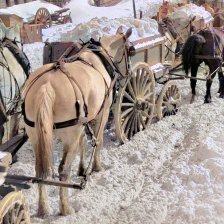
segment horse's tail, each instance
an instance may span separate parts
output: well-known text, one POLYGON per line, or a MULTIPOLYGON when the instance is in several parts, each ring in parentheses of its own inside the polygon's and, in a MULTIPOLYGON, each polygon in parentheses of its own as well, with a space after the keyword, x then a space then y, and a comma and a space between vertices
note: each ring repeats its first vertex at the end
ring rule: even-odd
POLYGON ((187 40, 182 50, 182 61, 184 70, 187 75, 191 66, 194 59, 193 54, 194 56, 195 52, 196 47, 197 47, 206 42, 204 37, 203 36, 198 34, 193 34, 195 35, 190 36, 187 40))
POLYGON ((52 148, 53 136, 53 111, 55 99, 55 92, 50 83, 48 82, 42 86, 38 92, 37 96, 36 100, 37 99, 35 107, 37 108, 36 115, 35 124, 37 140, 36 147, 36 156, 37 175, 41 177, 45 178, 48 176, 52 176, 53 172, 53 152, 52 148))

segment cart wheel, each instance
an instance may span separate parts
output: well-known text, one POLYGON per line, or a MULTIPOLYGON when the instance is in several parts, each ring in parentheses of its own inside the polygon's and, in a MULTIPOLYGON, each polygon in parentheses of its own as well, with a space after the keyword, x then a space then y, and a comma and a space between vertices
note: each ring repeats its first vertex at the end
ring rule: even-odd
POLYGON ((65 15, 63 19, 63 24, 70 23, 72 23, 72 19, 70 15, 65 15))
POLYGON ((52 26, 52 20, 50 12, 45 8, 41 8, 36 12, 35 19, 35 24, 43 24, 43 28, 48 28, 52 26))
POLYGON ((173 81, 168 81, 164 86, 159 96, 156 104, 157 114, 158 119, 160 120, 164 117, 166 116, 175 115, 177 112, 180 105, 181 100, 181 96, 179 92, 179 90, 175 82, 173 81))
POLYGON ((130 139, 138 132, 144 129, 150 125, 154 110, 155 102, 155 83, 154 76, 147 63, 138 63, 134 66, 132 75, 125 85, 120 89, 116 100, 115 109, 115 127, 117 136, 120 142, 124 142, 129 139, 130 139))
POLYGON ((0 223, 6 224, 10 223, 23 224, 30 224, 30 218, 27 206, 25 200, 24 196, 23 196, 22 192, 12 192, 8 194, 0 201, 0 223))

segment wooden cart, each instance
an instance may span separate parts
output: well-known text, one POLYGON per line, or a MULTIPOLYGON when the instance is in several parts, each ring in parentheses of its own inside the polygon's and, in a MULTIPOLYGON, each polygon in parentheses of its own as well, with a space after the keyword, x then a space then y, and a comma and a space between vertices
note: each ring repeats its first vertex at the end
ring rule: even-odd
POLYGON ((169 80, 169 68, 164 64, 165 60, 165 38, 160 35, 156 35, 133 42, 137 53, 131 59, 133 65, 133 71, 129 81, 123 87, 118 90, 117 97, 114 107, 115 130, 118 138, 122 143, 129 139, 136 133, 144 129, 150 125, 153 117, 157 117, 159 120, 166 116, 175 115, 179 108, 181 101, 181 97, 180 92, 175 82, 169 80), (132 102, 134 98, 134 103, 132 102))
POLYGON ((67 8, 56 11, 52 14, 45 8, 41 8, 37 10, 34 21, 32 22, 35 24, 41 24, 43 28, 48 28, 52 26, 54 24, 61 24, 72 23, 72 19, 69 12, 69 14, 66 14, 66 12, 70 9, 68 8, 67 8))
POLYGON ((4 185, 5 180, 7 173, 8 168, 10 165, 12 161, 12 157, 10 153, 0 151, 0 223, 4 223, 5 224, 7 223, 30 224, 30 219, 28 206, 24 197, 24 196, 21 191, 17 191, 16 188, 9 185, 4 185))

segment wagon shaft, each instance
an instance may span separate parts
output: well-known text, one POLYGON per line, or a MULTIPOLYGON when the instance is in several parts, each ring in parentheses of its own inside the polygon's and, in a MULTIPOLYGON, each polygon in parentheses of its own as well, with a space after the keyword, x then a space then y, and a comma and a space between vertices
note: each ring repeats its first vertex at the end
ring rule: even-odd
POLYGON ((86 182, 84 179, 79 182, 81 183, 69 183, 61 181, 49 180, 34 177, 19 175, 8 175, 7 174, 5 183, 7 184, 11 184, 26 188, 29 188, 29 184, 37 183, 40 184, 55 186, 62 187, 77 189, 81 189, 80 190, 85 188, 86 182))
POLYGON ((16 136, 11 139, 5 143, 1 145, 0 146, 0 152, 8 152, 12 154, 12 157, 14 157, 21 146, 27 141, 28 137, 26 134, 20 134, 16 136))
POLYGON ((71 9, 67 8, 66 8, 64 9, 59 10, 55 11, 52 15, 51 13, 52 16, 61 14, 62 13, 66 12, 71 9))

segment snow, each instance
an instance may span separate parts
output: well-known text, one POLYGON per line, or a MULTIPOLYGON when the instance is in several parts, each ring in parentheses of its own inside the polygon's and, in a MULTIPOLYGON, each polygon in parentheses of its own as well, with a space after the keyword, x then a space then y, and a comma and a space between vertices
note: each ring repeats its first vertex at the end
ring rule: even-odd
POLYGON ((152 19, 146 19, 142 20, 131 18, 126 18, 128 17, 121 18, 109 19, 105 17, 101 18, 94 18, 89 21, 85 23, 80 24, 76 26, 71 24, 66 25, 65 27, 61 26, 49 28, 50 29, 43 30, 44 40, 48 40, 49 42, 58 41, 79 41, 81 40, 85 42, 89 40, 91 37, 97 40, 104 35, 114 35, 119 27, 122 25, 124 32, 130 27, 132 27, 132 33, 130 41, 140 40, 139 39, 156 35, 159 35, 158 29, 158 25, 156 21, 152 19))
POLYGON ((174 12, 171 14, 171 18, 175 19, 179 19, 179 23, 181 19, 186 18, 191 19, 195 16, 196 16, 196 20, 198 20, 202 18, 204 19, 205 23, 211 22, 213 19, 212 14, 207 11, 203 8, 205 7, 200 7, 196 5, 191 3, 192 4, 188 4, 181 7, 176 8, 174 12))
POLYGON ((33 20, 36 13, 38 9, 43 7, 47 9, 50 13, 51 14, 58 10, 62 9, 61 8, 55 5, 45 2, 38 0, 23 4, 15 5, 11 7, 8 7, 4 9, 0 9, 0 14, 15 14, 19 16, 24 19, 24 22, 28 22, 33 20))
MULTIPOLYGON (((203 97, 205 93, 205 82, 199 82, 197 87, 198 97, 194 104, 189 104, 190 95, 189 80, 178 81, 178 85, 181 91, 183 102, 177 115, 165 118, 161 121, 151 125, 147 130, 137 134, 134 138, 123 145, 119 146, 113 131, 108 129, 105 135, 105 142, 102 151, 102 159, 104 171, 97 173, 93 173, 85 189, 81 191, 77 190, 70 190, 70 203, 75 212, 71 215, 66 217, 58 216, 58 205, 57 188, 48 187, 50 202, 51 216, 44 220, 33 217, 31 223, 52 223, 57 224, 61 223, 104 224, 122 223, 123 224, 137 223, 149 224, 147 223, 163 224, 172 223, 176 224, 203 223, 223 223, 223 216, 224 206, 223 202, 224 154, 223 150, 224 140, 222 134, 224 130, 224 101, 216 96, 218 85, 216 80, 212 87, 213 102, 209 104, 203 104, 203 97)), ((19 162, 13 165, 11 172, 29 175, 34 175, 34 160, 29 141, 19 152, 19 162)), ((30 205, 31 214, 35 214, 37 207, 37 187, 33 186, 30 190, 23 191, 30 205)), ((60 145, 56 140, 55 167, 57 167, 61 152, 60 145)), ((76 174, 77 161, 73 167, 73 180, 76 174)))
MULTIPOLYGON (((74 23, 78 24, 81 23, 87 22, 93 18, 98 17, 98 18, 102 17, 106 17, 112 19, 120 17, 133 17, 133 10, 132 1, 128 0, 124 0, 117 4, 117 5, 109 7, 97 7, 91 6, 88 2, 88 0, 83 0, 81 1, 72 1, 65 7, 69 7, 71 10, 71 15, 74 23)), ((136 2, 136 10, 138 14, 141 9, 143 12, 143 16, 146 17, 152 17, 156 15, 160 6, 163 1, 161 0, 139 0, 134 2, 136 2)))
POLYGON ((153 46, 157 43, 163 41, 164 41, 165 37, 158 37, 154 39, 149 41, 146 41, 142 43, 137 43, 135 46, 136 49, 140 49, 148 46, 153 46))

